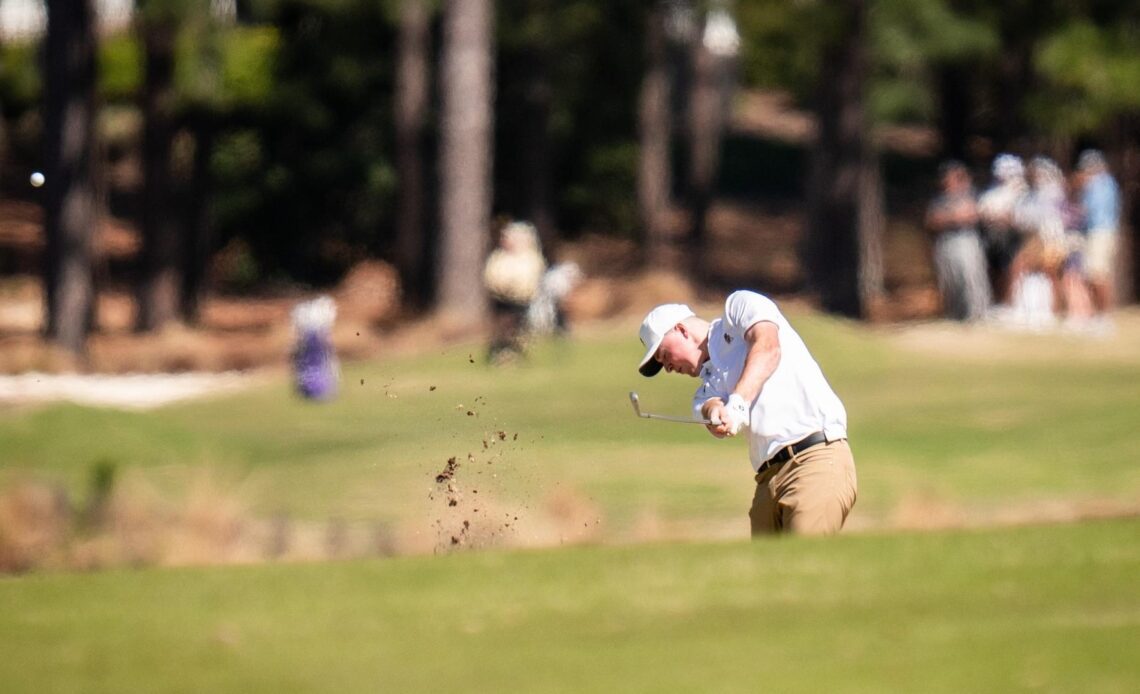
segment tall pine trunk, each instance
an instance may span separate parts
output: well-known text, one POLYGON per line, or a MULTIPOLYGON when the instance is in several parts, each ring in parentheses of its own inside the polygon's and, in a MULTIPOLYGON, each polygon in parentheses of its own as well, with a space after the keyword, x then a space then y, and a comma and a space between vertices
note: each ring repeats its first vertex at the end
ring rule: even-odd
POLYGON ((400 12, 397 58, 395 109, 396 162, 399 180, 394 254, 406 296, 412 303, 421 304, 426 300, 430 290, 426 214, 425 147, 424 136, 429 98, 430 17, 425 0, 403 0, 400 12))
POLYGON ((825 48, 816 105, 818 133, 814 147, 808 187, 808 233, 805 245, 805 264, 809 284, 818 292, 822 308, 827 311, 854 317, 867 317, 882 289, 881 242, 883 219, 880 173, 865 109, 864 98, 868 62, 866 42, 867 12, 864 0, 852 0, 837 8, 846 15, 838 25, 844 28, 825 48))
MULTIPOLYGON (((552 150, 550 138, 550 125, 553 97, 553 89, 550 83, 549 69, 551 57, 544 42, 538 41, 528 47, 525 55, 524 78, 525 82, 524 103, 525 115, 520 139, 523 150, 523 179, 525 202, 524 211, 527 219, 535 225, 545 253, 552 257, 557 240, 556 226, 552 206, 551 183, 552 150)), ((545 3, 539 3, 538 12, 550 12, 545 3)))
POLYGON ((1027 95, 1032 87, 1034 73, 1033 66, 1034 45, 1032 36, 1027 32, 1019 11, 1006 13, 999 29, 1001 41, 1001 52, 997 68, 998 108, 995 138, 995 144, 999 152, 1016 147, 1017 143, 1024 138, 1027 128, 1022 111, 1027 95))
POLYGON ((199 114, 193 121, 191 126, 194 137, 194 154, 182 247, 181 268, 181 290, 179 300, 179 312, 183 321, 190 325, 198 324, 200 320, 201 303, 205 292, 205 281, 212 241, 212 222, 210 204, 212 197, 213 179, 210 161, 214 146, 216 124, 209 114, 199 114))
POLYGON ((1140 299, 1140 205, 1136 202, 1140 194, 1140 117, 1133 115, 1120 116, 1116 125, 1119 153, 1119 165, 1115 170, 1121 194, 1121 211, 1118 254, 1116 292, 1118 306, 1140 299))
POLYGON ((486 309, 486 296, 481 284, 481 271, 488 246, 491 201, 492 79, 492 7, 489 0, 444 0, 441 84, 442 94, 440 171, 441 197, 441 252, 438 273, 437 309, 446 320, 463 324, 481 322, 486 309))
POLYGON ((665 16, 668 7, 662 2, 655 2, 648 13, 645 52, 646 65, 639 98, 639 137, 640 143, 637 186, 640 227, 639 241, 641 246, 643 263, 652 267, 672 264, 667 223, 672 177, 670 158, 672 125, 670 84, 665 16))
POLYGON ((859 188, 858 251, 857 289, 860 303, 860 316, 872 320, 882 317, 885 295, 884 240, 886 229, 886 214, 881 162, 878 149, 870 135, 861 160, 859 188))
POLYGON ((941 142, 942 157, 965 160, 967 156, 967 140, 970 133, 970 118, 972 107, 970 87, 971 75, 968 66, 958 65, 950 65, 939 68, 937 72, 939 100, 938 125, 941 142))
POLYGON ((94 183, 96 54, 95 17, 91 0, 51 0, 48 4, 48 21, 46 43, 44 130, 43 136, 46 183, 44 280, 46 301, 45 332, 49 340, 76 355, 84 353, 86 339, 94 320, 93 240, 98 220, 94 183))
MULTIPOLYGON (((8 142, 8 136, 6 122, 6 118, 0 117, 0 178, 4 175, 7 164, 8 142)), ((5 108, 4 101, 0 98, 0 115, 5 114, 5 108)), ((3 48, 3 42, 0 40, 0 48, 3 48)))
POLYGON ((691 270, 696 277, 702 276, 704 269, 704 257, 707 244, 707 216, 715 193, 720 164, 722 141, 730 96, 729 60, 713 53, 699 35, 692 45, 692 80, 688 106, 688 203, 690 218, 687 237, 688 255, 691 270))
POLYGON ((144 120, 142 156, 143 160, 143 192, 141 224, 142 244, 139 261, 136 329, 143 332, 158 329, 177 316, 181 283, 178 260, 179 240, 175 215, 172 210, 172 177, 170 161, 174 134, 174 47, 177 25, 166 17, 148 17, 145 13, 140 24, 145 57, 145 76, 141 108, 144 120))

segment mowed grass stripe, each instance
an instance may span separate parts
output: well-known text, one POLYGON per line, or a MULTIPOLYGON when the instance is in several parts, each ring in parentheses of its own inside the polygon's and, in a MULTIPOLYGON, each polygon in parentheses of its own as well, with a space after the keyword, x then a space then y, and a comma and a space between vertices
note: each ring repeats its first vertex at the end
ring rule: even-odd
MULTIPOLYGON (((333 402, 313 405, 292 395, 285 375, 249 391, 144 413, 125 413, 63 405, 0 412, 0 484, 27 476, 59 481, 81 502, 94 469, 107 461, 177 498, 201 467, 240 485, 240 503, 258 518, 280 514, 319 521, 342 517, 395 524, 421 516, 434 476, 451 456, 481 458, 498 453, 496 492, 506 504, 535 506, 560 486, 601 505, 602 516, 621 525, 648 513, 691 522, 737 517, 744 526, 751 481, 744 441, 715 441, 696 426, 635 419, 626 392, 637 389, 647 411, 685 415, 695 381, 679 377, 641 378, 632 367, 639 355, 635 324, 591 327, 571 341, 539 343, 528 363, 496 370, 482 364, 482 345, 459 345, 345 365, 341 395, 333 402), (501 430, 509 437, 487 451, 483 443, 501 430)), ((1140 361, 1097 357, 1098 342, 1068 342, 1053 336, 1007 336, 948 330, 945 339, 966 349, 977 339, 1010 349, 1037 346, 1032 358, 929 355, 902 348, 891 334, 795 310, 791 316, 847 407, 860 480, 860 498, 854 513, 875 524, 889 523, 897 507, 916 497, 959 509, 1058 502, 1128 504, 1140 497, 1140 426, 1140 361)), ((607 527, 620 537, 629 527, 607 527)))
POLYGON ((1140 591, 1140 519, 971 532, 796 538, 744 543, 593 547, 518 553, 485 552, 367 562, 28 576, 0 580, 0 677, 6 692, 257 691, 707 691, 854 692, 1069 691, 1132 692, 1140 688, 1140 591))

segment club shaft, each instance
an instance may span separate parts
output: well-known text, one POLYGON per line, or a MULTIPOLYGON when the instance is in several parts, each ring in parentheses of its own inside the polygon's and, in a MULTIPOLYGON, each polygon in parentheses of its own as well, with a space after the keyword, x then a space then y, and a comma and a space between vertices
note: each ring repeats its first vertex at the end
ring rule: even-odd
POLYGON ((713 423, 709 420, 705 419, 698 419, 686 418, 648 413, 641 413, 642 417, 680 423, 702 424, 707 425, 713 423))
POLYGON ((680 423, 688 423, 710 425, 721 425, 719 420, 685 418, 641 412, 639 397, 636 392, 632 391, 629 394, 630 401, 636 414, 642 418, 656 419, 680 423))

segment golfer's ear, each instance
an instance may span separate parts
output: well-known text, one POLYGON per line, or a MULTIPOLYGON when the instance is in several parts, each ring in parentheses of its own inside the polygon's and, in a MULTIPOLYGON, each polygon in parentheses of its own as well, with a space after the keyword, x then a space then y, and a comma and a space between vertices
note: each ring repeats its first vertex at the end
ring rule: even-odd
POLYGON ((683 322, 678 322, 675 326, 675 328, 683 337, 688 338, 688 332, 686 327, 683 322))

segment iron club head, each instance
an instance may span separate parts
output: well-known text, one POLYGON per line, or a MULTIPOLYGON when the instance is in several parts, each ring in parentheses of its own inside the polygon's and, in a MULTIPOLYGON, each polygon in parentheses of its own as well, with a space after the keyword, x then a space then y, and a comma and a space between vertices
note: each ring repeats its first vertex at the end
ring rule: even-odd
POLYGON ((632 390, 629 394, 630 401, 635 412, 637 416, 642 417, 646 417, 646 415, 643 415, 640 409, 639 402, 639 397, 637 393, 632 390))

